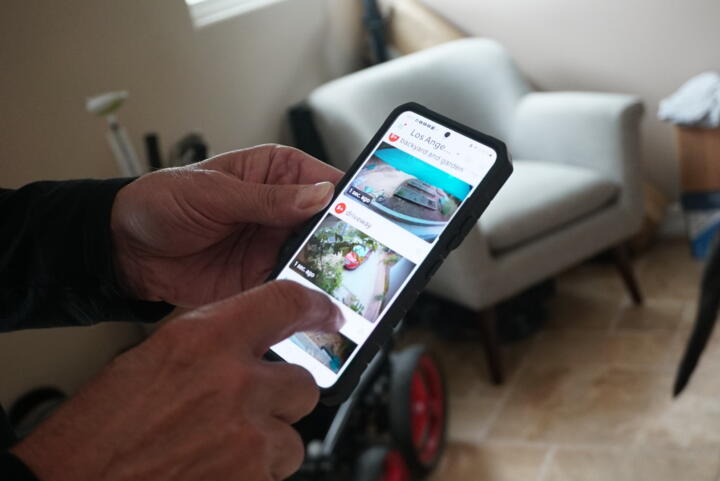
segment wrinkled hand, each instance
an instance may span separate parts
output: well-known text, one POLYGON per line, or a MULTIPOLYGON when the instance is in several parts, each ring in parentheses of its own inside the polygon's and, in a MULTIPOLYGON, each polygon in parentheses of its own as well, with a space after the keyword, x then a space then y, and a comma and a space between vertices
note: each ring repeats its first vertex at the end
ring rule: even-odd
POLYGON ((289 281, 275 281, 241 294, 187 313, 166 323, 146 342, 120 356, 35 431, 11 450, 43 481, 167 481, 227 480, 266 481, 283 479, 297 470, 303 458, 303 445, 298 433, 290 426, 312 410, 318 399, 318 390, 310 374, 298 366, 260 360, 270 346, 297 331, 316 330, 337 330, 341 321, 339 312, 327 296, 289 281))
POLYGON ((296 149, 274 145, 265 145, 220 155, 188 167, 161 170, 144 176, 125 186, 118 192, 113 206, 111 224, 115 249, 115 263, 120 277, 132 295, 142 300, 163 301, 185 307, 194 307, 213 302, 257 285, 264 281, 275 265, 280 247, 292 229, 325 207, 332 197, 333 185, 343 175, 340 171, 296 149))

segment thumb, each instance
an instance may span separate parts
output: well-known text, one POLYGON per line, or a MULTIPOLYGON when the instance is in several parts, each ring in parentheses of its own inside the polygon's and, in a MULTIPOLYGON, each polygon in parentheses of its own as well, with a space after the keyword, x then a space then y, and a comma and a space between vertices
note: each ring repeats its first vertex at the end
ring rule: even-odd
POLYGON ((344 323, 344 319, 340 311, 325 293, 307 288, 293 281, 281 280, 267 283, 245 292, 194 311, 194 317, 210 318, 214 325, 216 334, 222 339, 230 341, 232 345, 242 344, 249 347, 250 352, 259 358, 273 345, 291 336, 296 332, 313 331, 336 332, 344 323))
POLYGON ((324 208, 331 200, 334 190, 334 185, 330 182, 322 182, 306 185, 266 184, 239 181, 238 188, 234 190, 233 205, 228 207, 234 209, 235 222, 244 222, 257 223, 270 226, 287 226, 296 224, 306 220, 324 208))

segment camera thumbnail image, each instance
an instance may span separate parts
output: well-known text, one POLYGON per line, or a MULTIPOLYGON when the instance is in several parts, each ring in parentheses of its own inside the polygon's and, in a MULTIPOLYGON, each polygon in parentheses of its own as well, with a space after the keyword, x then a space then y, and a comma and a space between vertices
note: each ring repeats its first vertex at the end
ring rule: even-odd
POLYGON ((334 372, 337 373, 350 356, 357 345, 352 341, 340 333, 308 332, 297 333, 289 338, 292 342, 334 372))
POLYGON ((403 151, 383 142, 355 178, 347 192, 352 197, 410 232, 431 243, 441 232, 445 225, 471 190, 471 185, 403 151))
POLYGON ((327 215, 290 265, 293 270, 369 321, 374 322, 416 265, 350 225, 331 215, 327 215))

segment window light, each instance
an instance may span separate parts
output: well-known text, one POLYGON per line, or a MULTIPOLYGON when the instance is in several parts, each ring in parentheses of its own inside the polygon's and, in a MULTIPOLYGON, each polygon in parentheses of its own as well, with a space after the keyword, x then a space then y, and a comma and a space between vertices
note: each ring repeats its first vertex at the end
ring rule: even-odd
POLYGON ((236 16, 285 0, 185 0, 189 10, 195 27, 199 28, 236 16))

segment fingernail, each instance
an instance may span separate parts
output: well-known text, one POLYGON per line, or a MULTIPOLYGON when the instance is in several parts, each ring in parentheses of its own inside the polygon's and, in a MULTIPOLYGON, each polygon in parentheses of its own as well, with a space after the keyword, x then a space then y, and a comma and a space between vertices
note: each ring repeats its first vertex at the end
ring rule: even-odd
POLYGON ((325 206, 329 201, 333 191, 334 191, 334 185, 330 182, 320 182, 313 185, 303 186, 298 192, 295 201, 295 206, 299 209, 304 210, 309 209, 314 207, 319 208, 325 206))

